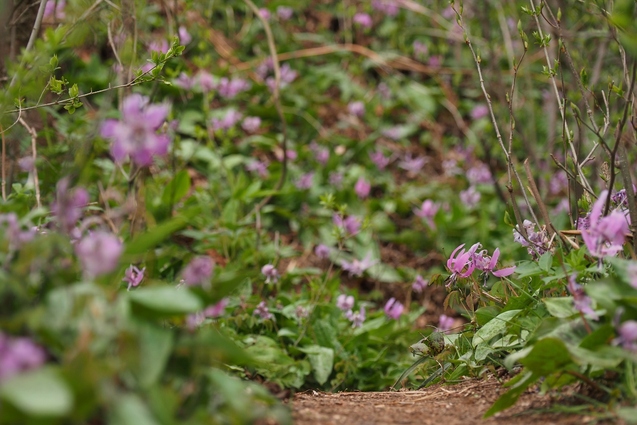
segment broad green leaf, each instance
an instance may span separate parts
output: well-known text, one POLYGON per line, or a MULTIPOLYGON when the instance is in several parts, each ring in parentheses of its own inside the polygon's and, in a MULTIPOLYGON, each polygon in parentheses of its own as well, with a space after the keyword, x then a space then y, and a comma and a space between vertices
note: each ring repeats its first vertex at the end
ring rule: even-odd
POLYGON ((334 360, 334 351, 333 349, 316 345, 310 345, 299 349, 308 355, 308 358, 312 368, 314 376, 318 383, 322 385, 327 381, 332 371, 334 360))
POLYGON ((66 383, 55 370, 47 366, 37 370, 20 374, 11 378, 0 385, 0 397, 26 414, 34 416, 62 416, 70 413, 73 407, 73 396, 66 383))
POLYGON ((553 317, 562 318, 567 318, 572 316, 578 313, 575 309, 573 303, 573 297, 554 297, 552 298, 547 298, 542 300, 546 306, 548 311, 553 317))
POLYGON ((171 351, 173 344, 173 334, 169 329, 163 328, 147 322, 140 322, 138 327, 139 339, 139 354, 138 375, 141 387, 147 388, 157 383, 163 372, 171 351))
POLYGON ((138 236, 127 243, 124 255, 137 255, 144 254, 149 250, 153 248, 157 245, 188 224, 188 221, 199 213, 199 208, 189 210, 187 213, 178 216, 149 229, 148 231, 138 236))
POLYGON ((174 177, 167 185, 164 189, 161 200, 163 205, 172 205, 176 203, 186 196, 191 186, 191 180, 187 170, 182 170, 175 175, 174 177))
POLYGON ((545 252, 540 258, 538 262, 540 269, 547 272, 551 270, 552 260, 552 256, 550 252, 545 252))
POLYGON ((154 312, 165 314, 179 314, 192 313, 201 310, 203 306, 199 298, 194 295, 186 288, 177 288, 169 286, 157 286, 153 287, 141 288, 131 292, 128 295, 132 302, 154 312))
POLYGON ((120 396, 116 401, 113 407, 111 415, 108 422, 111 425, 160 425, 153 416, 141 398, 134 394, 127 394, 129 395, 120 396))
POLYGON ((555 338, 544 338, 535 343, 528 355, 521 359, 520 363, 525 366, 530 371, 539 376, 547 376, 562 369, 573 362, 570 352, 562 340, 555 338))
POLYGON ((514 405, 520 396, 525 392, 527 388, 538 380, 540 376, 529 372, 523 372, 518 375, 509 381, 511 389, 498 398, 495 402, 484 415, 483 418, 487 418, 493 415, 514 405))
POLYGON ((508 322, 522 310, 516 309, 518 310, 510 310, 502 313, 495 317, 478 330, 474 336, 472 342, 474 348, 484 342, 489 342, 492 338, 505 332, 508 322))

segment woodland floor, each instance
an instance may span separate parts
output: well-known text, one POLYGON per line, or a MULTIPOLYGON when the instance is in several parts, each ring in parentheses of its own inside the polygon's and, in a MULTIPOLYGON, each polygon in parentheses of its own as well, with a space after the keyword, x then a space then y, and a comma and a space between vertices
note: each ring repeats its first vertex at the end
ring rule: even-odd
POLYGON ((414 391, 384 392, 353 392, 327 393, 312 391, 297 393, 289 402, 293 411, 294 423, 298 425, 320 425, 324 424, 371 425, 375 424, 464 425, 478 424, 482 425, 511 424, 522 425, 549 424, 570 425, 592 423, 623 424, 615 418, 605 420, 603 413, 589 410, 584 406, 578 406, 577 401, 573 396, 563 395, 559 397, 548 395, 541 395, 537 392, 526 392, 514 406, 487 419, 481 418, 498 396, 506 390, 494 376, 480 380, 468 380, 462 383, 453 385, 435 385, 422 390, 414 391))

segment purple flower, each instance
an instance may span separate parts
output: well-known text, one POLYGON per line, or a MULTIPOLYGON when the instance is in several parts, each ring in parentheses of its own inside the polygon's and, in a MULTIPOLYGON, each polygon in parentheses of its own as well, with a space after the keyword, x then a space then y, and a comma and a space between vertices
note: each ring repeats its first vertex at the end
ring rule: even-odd
POLYGON ((331 248, 326 245, 322 244, 318 244, 315 248, 314 252, 317 257, 321 259, 328 259, 331 251, 331 248))
POLYGON ((357 196, 361 199, 364 199, 368 197, 371 189, 371 184, 368 182, 362 177, 360 177, 357 181, 354 187, 355 192, 357 196))
POLYGON ((270 264, 267 264, 262 267, 261 272, 266 278, 265 283, 267 284, 274 283, 278 282, 280 276, 278 271, 277 270, 274 265, 270 264))
POLYGON ((0 383, 18 374, 37 368, 46 362, 46 354, 44 350, 30 339, 25 337, 13 338, 0 332, 0 383))
POLYGON ((229 109, 222 118, 213 118, 211 121, 211 127, 213 131, 220 130, 227 130, 235 126, 242 118, 242 114, 234 109, 229 109))
POLYGON ((270 320, 274 319, 274 315, 270 312, 265 302, 266 301, 261 301, 255 309, 253 313, 253 315, 255 315, 259 317, 264 320, 270 320))
POLYGON ((438 68, 441 66, 442 62, 442 56, 438 55, 434 55, 436 56, 430 56, 428 63, 429 66, 433 68, 438 68))
POLYGON ((259 11, 260 16, 264 19, 267 20, 269 20, 271 16, 271 14, 269 10, 265 8, 260 8, 259 11))
POLYGON ((24 231, 21 230, 17 215, 14 213, 8 213, 6 214, 0 214, 0 230, 2 230, 5 238, 8 242, 10 250, 18 249, 22 244, 32 240, 35 235, 35 230, 32 229, 24 231))
POLYGON ((186 45, 190 43, 192 41, 192 37, 184 26, 180 26, 178 29, 178 34, 180 41, 181 45, 186 45))
POLYGON ((350 102, 347 107, 349 114, 362 118, 364 115, 365 111, 365 107, 363 102, 361 101, 357 101, 353 102, 350 102))
POLYGON ((344 230, 346 234, 352 236, 356 234, 360 231, 361 223, 358 218, 354 216, 350 216, 344 219, 338 214, 333 214, 333 223, 338 227, 344 230))
POLYGON ((472 186, 479 184, 485 184, 492 183, 493 179, 490 171, 485 163, 480 163, 472 167, 467 171, 467 178, 472 186))
MULTIPOLYGON (((289 64, 285 63, 280 68, 280 72, 281 76, 280 81, 281 83, 280 88, 284 88, 296 79, 298 73, 290 68, 289 64)), ((274 77, 268 77, 265 82, 271 92, 274 92, 275 81, 274 77)))
POLYGON ((150 43, 148 47, 149 51, 154 52, 162 53, 165 54, 169 50, 169 46, 167 41, 164 39, 160 41, 155 40, 150 43))
POLYGON ((269 174, 267 168, 268 164, 266 162, 260 161, 255 160, 247 165, 246 167, 248 171, 252 172, 256 172, 261 178, 267 178, 269 174))
POLYGON ((378 85, 377 89, 382 99, 387 100, 391 99, 392 94, 391 90, 387 84, 383 82, 378 85))
POLYGON ((354 297, 350 295, 349 296, 345 294, 342 294, 337 297, 337 301, 336 304, 338 308, 344 312, 346 312, 352 309, 354 305, 355 301, 354 297))
POLYGON ((568 185, 568 180, 567 176, 565 172, 555 172, 552 176, 549 182, 549 193, 555 195, 560 193, 565 190, 568 185))
POLYGON ((604 190, 594 204, 590 214, 590 224, 588 229, 583 229, 581 235, 588 249, 593 256, 601 258, 605 256, 614 255, 623 249, 623 245, 625 241, 626 235, 629 231, 628 223, 625 214, 617 210, 612 211, 608 216, 600 217, 608 194, 608 190, 604 190))
POLYGON ((355 328, 360 328, 364 322, 366 318, 366 315, 365 310, 363 306, 361 306, 359 311, 357 312, 352 312, 351 310, 346 313, 346 318, 352 322, 352 327, 355 328))
POLYGON ((323 165, 327 164, 327 163, 329 159, 329 150, 326 148, 322 147, 319 145, 314 141, 310 144, 310 149, 314 155, 314 157, 317 161, 318 162, 323 165))
MULTIPOLYGON (((472 274, 475 268, 475 264, 472 260, 475 252, 480 247, 480 243, 475 243, 466 253, 464 249, 465 244, 463 244, 454 249, 446 263, 447 269, 452 272, 452 276, 468 277, 472 274)), ((452 278, 450 282, 454 279, 452 278)))
POLYGON ((397 320, 401 315, 404 309, 404 305, 392 297, 387 302, 384 307, 384 311, 387 316, 392 319, 397 320))
POLYGON ((439 316, 439 320, 438 331, 444 333, 449 333, 449 332, 453 327, 454 323, 454 319, 451 317, 447 316, 443 314, 439 316))
POLYGON ((211 91, 217 87, 217 84, 214 76, 209 73, 205 71, 200 71, 196 76, 194 80, 196 81, 200 88, 201 88, 202 92, 207 93, 211 91))
POLYGON ((85 275, 89 278, 93 278, 112 271, 117 267, 120 256, 123 250, 123 246, 118 237, 110 233, 99 230, 88 234, 75 244, 75 251, 82 265, 85 275))
POLYGON ((622 323, 617 329, 618 337, 613 340, 613 345, 619 345, 625 349, 634 353, 637 353, 637 321, 633 320, 629 320, 622 323))
POLYGON ((439 209, 439 204, 434 202, 430 200, 425 200, 419 209, 413 209, 414 214, 421 218, 425 219, 430 228, 435 229, 435 223, 432 221, 439 209))
POLYGON ((488 106, 483 104, 479 104, 474 107, 470 112, 470 116, 473 120, 477 120, 482 118, 488 115, 489 111, 488 106))
POLYGON ((64 9, 66 5, 66 1, 64 0, 48 0, 45 5, 44 18, 53 17, 58 20, 62 20, 66 17, 64 9))
POLYGON ((490 273, 497 277, 505 277, 510 275, 515 272, 516 267, 514 266, 509 267, 498 270, 495 270, 500 253, 499 248, 496 248, 493 254, 493 256, 489 257, 486 250, 483 250, 479 252, 475 252, 472 258, 475 268, 486 273, 490 273))
POLYGON ((292 17, 293 13, 293 9, 289 7, 282 6, 278 6, 280 7, 277 7, 277 16, 282 20, 288 20, 292 17))
POLYGON ((227 306, 229 301, 226 297, 220 300, 220 301, 213 305, 208 306, 203 312, 204 316, 211 318, 220 317, 224 315, 227 306))
POLYGON ((249 133, 255 133, 259 128, 261 124, 261 119, 258 117, 245 117, 241 125, 243 130, 249 133))
POLYGON ((633 288, 637 289, 637 262, 632 261, 628 264, 626 268, 626 271, 629 279, 629 283, 633 288))
POLYGON ((383 153, 379 150, 377 150, 372 153, 369 154, 370 158, 379 170, 381 170, 385 169, 391 160, 391 158, 389 157, 385 157, 383 153))
POLYGON ((19 167, 22 171, 28 172, 32 172, 34 170, 35 166, 35 161, 33 157, 31 156, 21 157, 17 162, 19 167))
POLYGON ((419 293, 423 292, 426 287, 428 286, 429 282, 429 281, 424 279, 421 275, 417 275, 412 285, 412 289, 416 292, 419 293))
POLYGON ((371 253, 368 252, 365 257, 361 260, 355 259, 351 262, 345 261, 344 259, 341 263, 342 270, 348 271, 350 276, 361 276, 366 270, 375 265, 379 261, 371 259, 371 253))
POLYGON ((121 163, 128 155, 138 166, 146 166, 151 164, 154 156, 162 156, 167 153, 170 140, 166 134, 157 134, 157 131, 164 122, 171 108, 166 104, 148 104, 148 98, 137 94, 132 94, 123 100, 122 120, 109 119, 103 122, 101 128, 101 136, 111 140, 111 154, 116 162, 121 163))
POLYGON ((341 185, 343 180, 343 174, 339 172, 334 171, 329 174, 329 184, 335 187, 340 188, 341 185))
MULTIPOLYGON (((296 159, 298 155, 296 151, 292 149, 287 149, 286 153, 287 161, 290 162, 296 160, 296 159)), ((275 152, 275 156, 279 161, 283 161, 283 151, 281 150, 276 150, 275 152)))
POLYGON ((233 99, 240 93, 250 89, 251 85, 248 81, 239 78, 235 78, 229 79, 225 77, 220 79, 217 88, 219 95, 227 99, 233 99))
POLYGON ((194 78, 189 77, 186 73, 182 72, 177 79, 176 78, 173 82, 176 86, 181 88, 185 90, 189 90, 193 87, 196 82, 194 78))
POLYGON ((550 250, 550 241, 547 233, 544 227, 538 232, 535 232, 536 224, 528 220, 524 220, 523 226, 527 234, 528 241, 523 237, 520 231, 519 225, 516 225, 515 229, 513 229, 514 242, 516 242, 527 248, 528 253, 534 258, 539 258, 541 255, 550 250))
POLYGON ((412 47, 413 45, 414 56, 420 60, 424 60, 427 57, 428 53, 428 46, 424 43, 418 40, 417 40, 413 42, 412 47))
POLYGON ((129 290, 133 287, 137 287, 142 281, 144 279, 145 267, 140 270, 135 265, 130 265, 125 272, 125 276, 122 280, 128 283, 128 287, 127 290, 129 290))
POLYGON ((396 140, 400 139, 402 136, 402 127, 398 126, 394 126, 381 131, 382 135, 391 139, 396 140))
POLYGON ((371 28, 373 24, 373 23, 372 19, 370 15, 366 13, 356 13, 353 18, 353 23, 365 28, 371 28))
POLYGON ((417 174, 423 167, 427 161, 427 158, 421 157, 412 158, 411 154, 407 154, 403 160, 398 163, 399 167, 411 173, 417 174))
POLYGON ((470 186, 469 188, 459 193, 460 200, 464 204, 466 208, 471 209, 475 207, 480 200, 481 194, 476 190, 474 186, 470 186))
POLYGON ((184 283, 189 286, 206 285, 210 283, 209 281, 213 274, 215 263, 209 256, 197 256, 191 260, 187 266, 183 270, 181 274, 184 283))
POLYGON ((399 11, 399 6, 395 0, 372 0, 371 4, 374 9, 387 15, 388 16, 392 17, 397 15, 399 11))
POLYGON ((572 274, 568 280, 569 282, 567 286, 568 291, 572 294, 574 301, 574 308, 581 313, 589 315, 593 320, 598 320, 598 316, 591 307, 592 301, 590 297, 586 296, 584 290, 582 286, 576 283, 576 275, 572 274))
POLYGON ((56 190, 56 199, 51 206, 51 212, 56 218, 59 226, 64 232, 69 233, 76 226, 77 222, 81 217, 83 213, 83 208, 88 204, 89 196, 85 188, 78 187, 74 189, 69 189, 69 178, 63 178, 57 183, 56 190))
POLYGON ((314 172, 310 172, 302 175, 296 180, 295 185, 298 189, 302 190, 306 190, 311 188, 313 184, 314 172))

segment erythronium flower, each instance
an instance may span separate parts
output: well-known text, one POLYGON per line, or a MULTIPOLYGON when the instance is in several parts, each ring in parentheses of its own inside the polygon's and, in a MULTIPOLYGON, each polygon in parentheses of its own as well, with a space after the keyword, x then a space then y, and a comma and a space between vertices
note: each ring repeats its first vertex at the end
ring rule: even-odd
POLYGON ((591 211, 589 219, 589 228, 581 231, 582 237, 588 249, 593 256, 598 257, 611 256, 616 254, 623 249, 623 245, 625 241, 626 234, 629 230, 627 219, 623 213, 617 210, 613 211, 607 216, 601 217, 602 210, 607 199, 608 191, 604 190, 594 204, 591 211))
POLYGON ((382 131, 381 132, 382 135, 391 139, 396 140, 400 139, 402 136, 402 127, 398 126, 393 126, 395 127, 388 128, 382 131))
POLYGON ((253 133, 257 131, 259 128, 261 124, 261 119, 258 117, 246 117, 243 121, 241 126, 243 130, 249 133, 253 133))
POLYGON ((180 42, 183 45, 189 44, 192 40, 192 38, 185 26, 180 26, 178 29, 178 34, 180 42))
POLYGON ((23 231, 21 230, 17 215, 14 213, 8 213, 6 214, 0 214, 0 232, 8 242, 10 250, 17 249, 24 243, 28 242, 34 237, 36 232, 32 229, 23 231))
POLYGON ((123 247, 117 236, 100 230, 88 234, 75 244, 75 251, 83 267, 85 273, 87 277, 91 278, 113 271, 117 266, 123 247))
POLYGON ((405 158, 398 163, 399 167, 411 173, 415 174, 419 172, 424 166, 428 159, 424 157, 417 157, 413 158, 411 154, 409 154, 404 157, 405 158))
POLYGON ((385 314, 390 318, 396 320, 400 317, 404 309, 404 305, 392 297, 386 302, 384 309, 385 314))
POLYGON ((467 208, 471 209, 475 207, 481 198, 481 194, 476 190, 474 186, 470 186, 467 190, 461 191, 459 195, 461 201, 467 208))
POLYGON ((214 260, 207 256, 199 256, 192 259, 182 272, 182 278, 185 284, 189 286, 201 285, 205 285, 209 284, 209 281, 212 276, 215 264, 214 260))
POLYGON ((617 329, 618 337, 613 340, 613 345, 619 345, 625 349, 634 353, 637 353, 637 321, 633 320, 629 320, 622 323, 617 329))
POLYGON ((353 22, 365 28, 370 28, 374 24, 370 15, 366 13, 356 13, 353 18, 353 22))
POLYGON ((475 263, 472 261, 475 251, 480 248, 480 244, 476 242, 466 253, 464 249, 465 244, 463 244, 454 249, 446 263, 447 269, 451 272, 453 277, 468 277, 475 269, 475 263))
POLYGON ((345 230, 346 234, 350 236, 357 234, 360 230, 361 224, 360 220, 354 216, 350 216, 344 219, 338 214, 333 214, 333 223, 337 226, 345 230))
POLYGON ((354 305, 355 301, 354 297, 350 295, 342 294, 337 297, 337 301, 336 304, 339 309, 345 312, 352 309, 354 305))
POLYGON ((227 99, 231 99, 235 98, 238 94, 242 92, 250 89, 251 85, 249 81, 239 78, 233 78, 229 79, 224 77, 219 80, 219 82, 216 87, 219 95, 227 99))
POLYGON ((270 264, 267 264, 262 267, 261 272, 266 278, 265 282, 266 284, 275 283, 277 282, 280 276, 277 270, 274 265, 270 264))
POLYGON ((398 14, 399 10, 399 6, 395 0, 372 0, 372 7, 376 10, 384 13, 388 16, 392 17, 398 14))
POLYGON ((355 259, 351 262, 343 260, 341 264, 342 269, 349 272, 350 276, 361 276, 366 270, 375 265, 379 261, 371 259, 371 253, 368 252, 365 257, 361 260, 355 259))
POLYGON ((361 101, 356 101, 349 103, 347 107, 349 113, 360 118, 364 115, 365 111, 365 107, 363 102, 361 101))
POLYGON ((58 20, 63 20, 66 16, 64 10, 66 6, 66 0, 57 0, 57 4, 55 0, 47 0, 45 7, 43 18, 53 17, 58 20))
POLYGON ((255 172, 262 178, 267 178, 269 174, 268 169, 267 170, 268 164, 265 162, 256 160, 246 165, 246 169, 251 172, 255 172))
POLYGON ((51 211, 55 216, 60 227, 65 233, 70 233, 75 226, 82 215, 84 207, 88 204, 89 196, 85 188, 78 187, 73 189, 69 189, 69 178, 63 178, 58 183, 56 187, 56 199, 51 206, 51 211))
POLYGON ((420 293, 427 287, 429 283, 428 280, 423 279, 422 275, 417 275, 412 285, 412 288, 415 292, 420 293))
POLYGON ((229 109, 222 118, 213 118, 211 121, 211 126, 212 130, 227 130, 235 126, 243 117, 241 113, 234 109, 229 109))
POLYGON ((381 151, 377 150, 374 152, 369 154, 370 158, 379 170, 383 170, 388 165, 391 160, 391 158, 389 157, 385 157, 385 156, 381 151))
POLYGON ((293 13, 293 9, 292 8, 283 6, 279 6, 277 9, 277 16, 282 20, 288 20, 292 17, 293 13))
POLYGON ((482 271, 485 273, 490 273, 497 277, 505 277, 510 275, 514 272, 516 267, 514 266, 509 267, 498 270, 495 270, 500 253, 499 248, 496 248, 492 256, 489 257, 486 250, 474 253, 474 256, 472 260, 477 269, 482 271))
POLYGON ((316 246, 314 251, 316 256, 322 259, 326 259, 329 258, 329 255, 331 251, 331 248, 324 244, 320 244, 316 246))
POLYGON ((298 189, 302 190, 306 190, 311 188, 313 184, 314 172, 309 172, 307 173, 302 175, 296 180, 295 185, 298 189))
POLYGON ((261 319, 266 320, 270 320, 274 319, 274 315, 270 312, 265 302, 266 301, 261 301, 255 309, 253 313, 253 315, 259 316, 261 319))
POLYGON ((259 14, 262 18, 266 20, 270 19, 271 15, 271 14, 268 9, 264 8, 260 8, 259 10, 259 14))
POLYGON ((330 154, 328 149, 319 145, 314 141, 310 145, 310 149, 314 155, 315 160, 322 165, 327 164, 330 154))
POLYGON ((45 350, 26 337, 20 337, 16 338, 6 335, 0 331, 0 383, 20 373, 37 368, 46 362, 46 355, 45 350))
POLYGON ((357 181, 354 187, 355 192, 360 199, 364 199, 368 197, 371 189, 371 184, 368 182, 362 177, 360 177, 357 181))
POLYGON ((156 133, 165 121, 169 112, 170 108, 167 104, 150 104, 147 97, 137 94, 133 94, 124 99, 122 110, 122 120, 109 119, 103 122, 100 135, 112 141, 111 148, 111 154, 116 162, 121 163, 126 157, 130 157, 134 163, 140 166, 146 166, 151 164, 154 156, 162 156, 167 153, 170 140, 168 135, 156 133))
POLYGON ((222 316, 224 313, 229 301, 227 298, 224 298, 215 304, 208 306, 203 312, 206 317, 214 318, 222 316))
POLYGON ((469 181, 472 186, 478 184, 487 184, 492 182, 492 176, 490 171, 486 164, 482 163, 479 163, 468 170, 466 174, 469 181))
POLYGON ((453 326, 454 322, 454 318, 444 315, 446 314, 442 314, 439 318, 439 320, 438 331, 444 333, 449 333, 449 332, 453 326))
POLYGON ((574 308, 583 314, 587 314, 594 320, 598 320, 598 316, 591 307, 592 301, 590 297, 586 296, 584 290, 582 286, 576 283, 576 275, 574 274, 569 277, 568 282, 567 288, 572 295, 574 300, 574 308))
POLYGON ((488 115, 489 111, 487 105, 482 104, 478 104, 480 105, 477 105, 471 110, 470 115, 473 120, 477 120, 484 117, 488 115))
POLYGON ((361 306, 358 312, 352 312, 351 310, 346 313, 346 317, 352 322, 352 327, 355 328, 360 328, 364 322, 366 318, 366 315, 365 310, 363 306, 361 306))
POLYGON ((136 287, 140 284, 144 277, 145 267, 140 270, 135 265, 130 265, 125 272, 125 276, 122 280, 128 283, 127 291, 131 289, 131 287, 136 287))
POLYGON ((435 216, 439 209, 439 204, 434 202, 430 200, 424 200, 419 209, 413 209, 414 214, 421 218, 423 218, 432 229, 435 229, 435 224, 433 221, 434 216, 435 216))

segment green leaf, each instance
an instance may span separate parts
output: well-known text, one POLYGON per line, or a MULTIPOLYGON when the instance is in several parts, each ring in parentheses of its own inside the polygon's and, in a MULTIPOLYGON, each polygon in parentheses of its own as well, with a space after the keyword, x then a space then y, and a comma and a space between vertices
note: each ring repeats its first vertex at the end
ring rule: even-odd
POLYGON ((191 180, 187 170, 183 170, 178 172, 165 188, 162 195, 162 203, 168 205, 173 205, 186 196, 191 186, 191 180))
POLYGON ((133 394, 129 394, 118 398, 113 407, 112 413, 108 422, 112 425, 159 425, 141 398, 133 394))
POLYGON ((188 221, 199 213, 199 208, 194 208, 183 214, 161 224, 151 228, 145 233, 138 236, 134 239, 126 244, 125 255, 135 255, 144 254, 169 237, 174 233, 187 225, 188 221))
POLYGON ((510 310, 502 313, 495 317, 476 332, 472 340, 472 344, 474 348, 484 342, 489 342, 492 338, 505 332, 508 322, 522 310, 516 309, 518 310, 510 310))
POLYGON ((0 387, 0 397, 28 415, 37 416, 62 416, 71 412, 73 405, 73 396, 67 384, 53 368, 45 367, 34 371, 20 374, 4 382, 0 387))
POLYGON ((192 294, 188 288, 176 288, 168 286, 144 287, 129 293, 131 302, 153 312, 171 315, 178 314, 192 313, 201 310, 203 306, 199 298, 192 294))
POLYGON ((547 272, 551 270, 552 260, 552 256, 550 252, 545 252, 540 258, 538 262, 540 269, 547 272))
POLYGON ((327 381, 333 369, 334 357, 334 351, 333 349, 316 345, 310 345, 299 349, 308 355, 308 358, 313 371, 314 376, 318 383, 322 385, 327 381))
POLYGON ((528 370, 539 376, 547 376, 562 369, 573 362, 570 352, 562 340, 555 338, 544 338, 535 343, 527 356, 520 360, 521 364, 527 367, 528 370))
POLYGON ((554 297, 552 298, 547 298, 542 300, 546 306, 548 311, 553 317, 560 318, 567 318, 572 316, 578 313, 575 309, 573 303, 573 297, 554 297))
POLYGON ((141 387, 148 388, 157 383, 163 372, 166 364, 170 355, 173 344, 173 334, 170 330, 160 327, 148 322, 140 322, 138 327, 139 337, 139 353, 138 376, 141 387))

